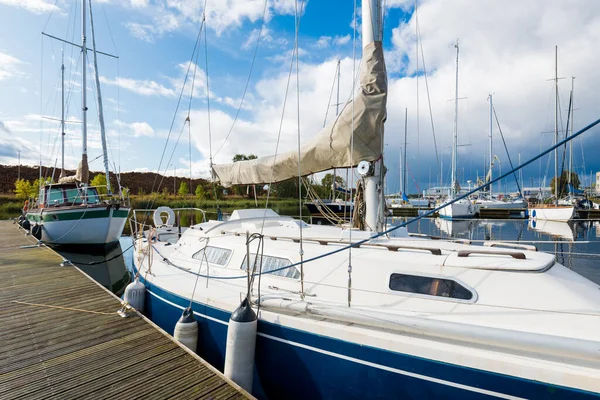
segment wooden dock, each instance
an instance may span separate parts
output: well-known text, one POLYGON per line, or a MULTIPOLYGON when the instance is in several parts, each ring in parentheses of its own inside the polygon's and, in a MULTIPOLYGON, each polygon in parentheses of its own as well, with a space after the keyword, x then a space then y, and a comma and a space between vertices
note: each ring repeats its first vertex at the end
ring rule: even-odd
POLYGON ((136 313, 126 319, 119 316, 120 300, 74 266, 59 266, 63 258, 49 248, 39 247, 21 249, 20 246, 36 244, 34 240, 10 221, 0 221, 0 399, 85 398, 102 399, 108 398, 147 399, 177 398, 188 399, 243 399, 252 397, 242 389, 200 358, 174 341, 170 336, 144 317, 136 313))

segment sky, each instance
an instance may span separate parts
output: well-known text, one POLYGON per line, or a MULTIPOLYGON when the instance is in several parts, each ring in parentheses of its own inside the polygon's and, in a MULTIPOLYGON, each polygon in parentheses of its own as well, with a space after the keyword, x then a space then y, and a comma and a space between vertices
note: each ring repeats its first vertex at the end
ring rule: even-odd
MULTIPOLYGON (((112 170, 122 171, 158 171, 167 175, 190 176, 197 177, 209 177, 210 154, 215 163, 228 163, 235 154, 274 155, 280 128, 279 152, 297 149, 299 120, 301 142, 310 140, 335 113, 336 86, 333 79, 340 59, 340 100, 351 99, 353 71, 357 70, 361 52, 360 32, 354 32, 354 0, 310 0, 297 4, 292 0, 153 0, 105 0, 92 2, 97 50, 120 57, 98 56, 98 68, 112 170), (295 71, 288 80, 295 39, 295 8, 301 16, 298 36, 299 66, 297 96, 295 71), (205 29, 196 43, 204 15, 205 29)), ((415 193, 442 182, 449 184, 456 80, 456 50, 453 43, 459 40, 458 175, 462 186, 485 174, 490 122, 488 96, 492 94, 497 117, 513 164, 531 158, 552 145, 554 128, 554 99, 555 49, 558 45, 559 127, 564 135, 570 91, 574 85, 575 131, 600 118, 599 83, 600 2, 589 0, 532 0, 528 1, 420 0, 415 12, 415 0, 386 0, 383 39, 389 82, 384 161, 388 169, 386 192, 400 190, 400 155, 404 140, 404 115, 407 108, 407 192, 415 193)), ((65 167, 74 169, 81 154, 81 55, 79 49, 41 35, 46 33, 71 42, 81 43, 80 0, 0 0, 0 164, 18 164, 33 165, 60 165, 60 160, 61 58, 65 65, 66 120, 65 167)), ((590 176, 600 170, 598 156, 600 127, 591 129, 573 142, 573 168, 589 186, 590 176)), ((91 170, 103 169, 92 53, 88 53, 88 152, 91 170)), ((548 157, 523 169, 524 186, 548 185, 554 168, 548 157)), ((510 163, 494 120, 492 153, 498 157, 493 174, 509 171, 510 163)), ((514 190, 515 180, 506 180, 501 189, 514 190)), ((88 27, 88 48, 93 45, 88 27)), ((360 11, 356 25, 360 29, 360 11)))

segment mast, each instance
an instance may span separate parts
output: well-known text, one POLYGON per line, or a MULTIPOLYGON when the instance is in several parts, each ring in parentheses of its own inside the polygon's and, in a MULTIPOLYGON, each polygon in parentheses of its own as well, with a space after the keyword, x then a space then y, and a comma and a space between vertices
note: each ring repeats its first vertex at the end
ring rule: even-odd
POLYGON ((404 196, 406 193, 406 188, 407 172, 406 168, 407 138, 407 108, 405 108, 405 128, 404 143, 404 147, 403 151, 404 153, 402 163, 403 161, 403 165, 402 186, 402 192, 404 196))
POLYGON ((103 113, 103 108, 101 94, 101 90, 98 72, 98 68, 96 47, 94 29, 92 9, 91 4, 91 0, 90 0, 90 19, 92 39, 92 43, 94 66, 94 73, 97 90, 98 106, 98 112, 100 127, 102 147, 107 189, 109 196, 111 193, 109 167, 106 142, 105 127, 103 113))
POLYGON ((85 163, 87 166, 87 85, 86 80, 87 60, 86 27, 86 0, 82 0, 82 65, 82 135, 83 139, 82 146, 82 170, 85 163))
POLYGON ((456 49, 456 73, 455 96, 454 125, 453 130, 452 164, 451 179, 451 198, 454 198, 456 194, 456 189, 457 179, 456 175, 457 161, 457 125, 458 103, 458 71, 459 63, 458 65, 459 50, 458 39, 454 46, 456 49))
MULTIPOLYGON (((555 131, 554 145, 556 145, 558 141, 558 88, 558 83, 557 60, 557 46, 555 46, 555 127, 554 131, 555 131)), ((555 206, 558 206, 559 185, 558 166, 558 153, 555 148, 554 152, 555 186, 555 206)))
MULTIPOLYGON (((569 185, 570 197, 573 198, 574 190, 572 183, 572 175, 573 171, 572 167, 573 151, 573 144, 571 140, 569 143, 569 168, 568 181, 569 185)), ((574 81, 575 77, 573 75, 572 77, 571 100, 571 114, 570 118, 571 122, 571 135, 573 135, 574 131, 573 125, 574 123, 574 81)))
MULTIPOLYGON (((382 231, 383 227, 383 217, 385 204, 382 199, 383 189, 383 159, 381 158, 371 163, 373 173, 364 178, 365 184, 364 196, 366 209, 365 216, 365 221, 366 229, 372 231, 382 231)), ((382 39, 382 18, 380 0, 365 0, 362 5, 362 44, 363 48, 373 42, 380 42, 382 39)), ((383 140, 381 140, 381 153, 383 156, 383 140)), ((383 136, 383 128, 381 133, 383 136)))
POLYGON ((64 73, 65 69, 64 64, 64 53, 63 51, 61 61, 61 169, 60 178, 63 178, 65 175, 64 155, 65 133, 65 123, 64 90, 64 73))
MULTIPOLYGON (((493 165, 492 161, 493 157, 492 152, 492 143, 493 121, 493 103, 492 94, 489 94, 488 99, 489 99, 490 107, 490 116, 489 143, 489 158, 490 162, 489 167, 489 181, 492 181, 492 169, 493 165)), ((492 201, 492 184, 490 184, 489 189, 488 187, 490 201, 491 199, 492 201)))

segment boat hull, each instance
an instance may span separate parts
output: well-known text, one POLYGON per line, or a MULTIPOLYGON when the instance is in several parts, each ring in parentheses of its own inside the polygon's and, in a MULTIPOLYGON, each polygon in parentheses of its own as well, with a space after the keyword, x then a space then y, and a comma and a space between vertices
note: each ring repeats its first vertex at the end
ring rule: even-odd
POLYGON ((565 222, 571 220, 573 217, 576 209, 572 206, 568 206, 566 207, 534 207, 529 210, 529 214, 530 218, 534 219, 545 220, 560 221, 565 222))
MULTIPOLYGON (((583 391, 438 361, 392 351, 285 326, 276 322, 259 319, 256 348, 254 383, 252 393, 259 398, 273 398, 300 399, 313 398, 386 399, 407 398, 411 399, 440 398, 472 399, 491 398, 590 398, 597 394, 583 391)), ((197 318, 199 327, 198 354, 215 367, 223 371, 228 323, 231 311, 194 301, 192 307, 197 318)), ((171 334, 183 310, 190 304, 189 300, 168 291, 140 277, 146 288, 146 313, 156 323, 171 334)))
POLYGON ((477 207, 468 201, 460 201, 460 200, 452 204, 446 206, 439 211, 439 217, 449 219, 464 218, 473 218, 477 211, 477 207))
POLYGON ((41 233, 41 240, 45 243, 52 245, 72 245, 105 246, 117 243, 121 235, 130 209, 123 207, 117 210, 113 207, 89 207, 87 208, 51 209, 43 209, 39 211, 31 211, 26 215, 33 227, 37 223, 42 226, 41 233))

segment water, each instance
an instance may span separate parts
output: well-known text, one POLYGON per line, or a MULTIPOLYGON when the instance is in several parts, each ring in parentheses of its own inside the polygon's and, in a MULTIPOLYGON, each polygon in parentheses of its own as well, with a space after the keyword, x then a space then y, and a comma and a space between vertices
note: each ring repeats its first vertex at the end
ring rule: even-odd
MULTIPOLYGON (((468 220, 450 221, 437 218, 435 219, 423 219, 407 226, 409 232, 445 238, 457 238, 471 240, 473 244, 481 244, 488 240, 515 242, 536 246, 538 250, 554 254, 559 262, 595 283, 600 284, 600 221, 580 220, 567 223, 550 221, 506 220, 468 220)), ((125 287, 131 280, 130 272, 133 260, 132 238, 122 237, 118 246, 106 252, 90 254, 60 252, 63 256, 73 262, 85 272, 101 284, 118 295, 122 294, 125 287)), ((406 220, 406 218, 394 218, 391 223, 398 224, 406 220)))

